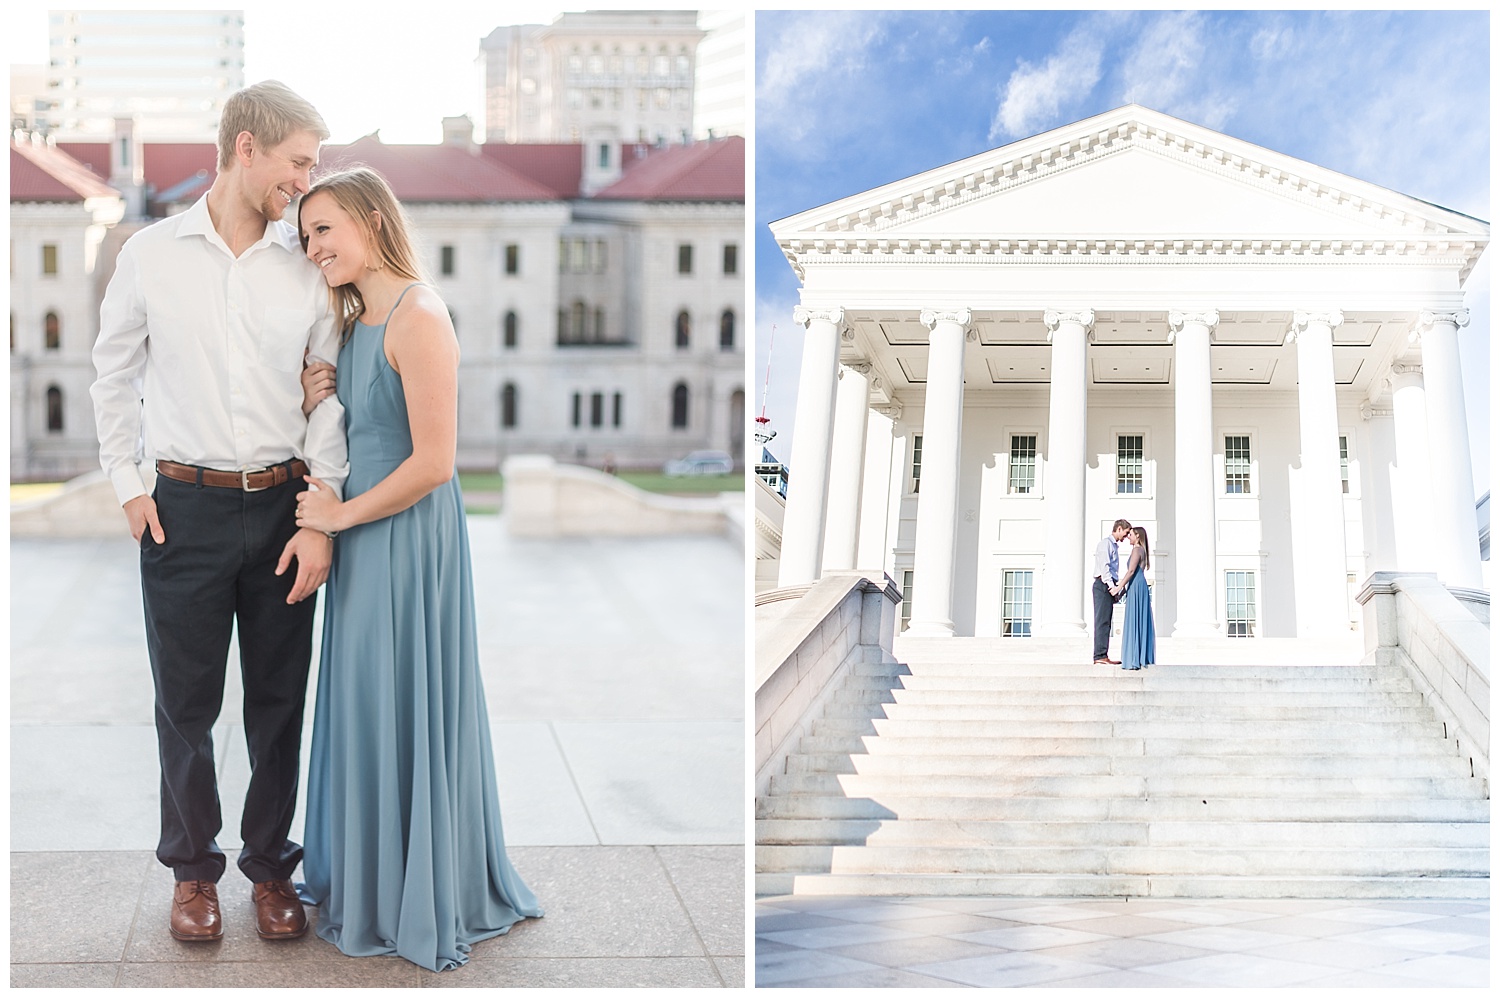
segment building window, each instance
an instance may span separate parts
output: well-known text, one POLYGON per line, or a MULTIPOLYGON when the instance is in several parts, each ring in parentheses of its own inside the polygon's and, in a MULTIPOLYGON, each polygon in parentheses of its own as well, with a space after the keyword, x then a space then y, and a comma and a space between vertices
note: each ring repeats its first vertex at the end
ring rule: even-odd
POLYGON ((49 432, 61 433, 64 429, 63 414, 63 401, 61 389, 55 385, 51 385, 46 392, 47 418, 47 428, 49 432))
POLYGON ((919 492, 922 455, 922 445, 923 439, 921 435, 914 435, 913 442, 911 472, 911 491, 914 495, 919 492))
POLYGON ((590 398, 590 426, 594 428, 602 427, 603 423, 604 405, 604 396, 602 392, 593 392, 590 398))
POLYGON ((1250 437, 1247 435, 1225 436, 1225 494, 1247 494, 1251 492, 1250 473, 1251 462, 1250 449, 1250 437))
POLYGON ((688 275, 692 273, 692 244, 678 244, 677 263, 677 271, 679 274, 688 275))
POLYGON ((56 244, 43 244, 41 248, 42 254, 42 274, 47 275, 56 275, 58 271, 58 248, 56 244))
POLYGON ((453 276, 455 269, 455 248, 451 245, 442 245, 440 255, 440 271, 442 276, 453 276))
POLYGON ((506 312, 503 322, 503 344, 506 349, 515 349, 518 344, 518 317, 516 312, 512 310, 506 312))
POLYGON ((1253 637, 1256 623, 1255 582, 1255 573, 1250 571, 1227 571, 1225 575, 1227 637, 1253 637))
POLYGON ((589 261, 589 242, 582 238, 574 238, 570 258, 570 270, 575 273, 586 273, 590 270, 589 261))
POLYGON ((1342 493, 1348 494, 1350 490, 1349 473, 1348 436, 1339 435, 1340 469, 1342 493))
POLYGON ((607 259, 606 242, 602 239, 598 239, 595 244, 594 264, 596 273, 604 273, 606 270, 607 259))
POLYGON ((604 311, 602 307, 596 307, 594 311, 594 337, 597 342, 607 342, 608 340, 606 333, 604 317, 604 311))
POLYGON ((731 243, 723 245, 723 275, 733 275, 737 274, 737 244, 731 243))
POLYGON ((621 392, 614 392, 612 399, 612 426, 619 429, 622 425, 623 407, 623 398, 621 392))
POLYGON ((735 329, 735 315, 732 309, 725 309, 721 315, 720 330, 720 349, 724 351, 730 351, 734 349, 735 329))
POLYGON ((566 273, 569 267, 570 247, 570 241, 566 238, 559 238, 559 273, 566 273))
POLYGON ((574 301, 572 308, 571 341, 576 343, 587 342, 586 329, 588 314, 587 306, 581 301, 574 301))
POLYGON ((1036 457, 1037 437, 1033 435, 1012 435, 1011 439, 1009 469, 1009 493, 1014 494, 1031 494, 1035 488, 1036 457))
POLYGON ((505 245, 505 273, 508 275, 519 275, 519 264, 520 248, 518 244, 511 243, 505 245))
POLYGON ((56 312, 48 311, 44 318, 45 348, 50 351, 60 350, 60 321, 56 312))
POLYGON ((691 320, 688 312, 684 310, 678 313, 675 324, 675 344, 677 349, 688 349, 690 345, 690 336, 691 320))
POLYGON ((898 633, 903 632, 909 627, 911 615, 912 592, 913 586, 913 574, 912 570, 905 570, 902 577, 902 601, 900 609, 900 624, 898 633))
POLYGON ((598 148, 598 169, 605 170, 609 169, 611 164, 610 147, 609 143, 601 143, 598 148))
POLYGON ((501 427, 507 429, 515 428, 517 424, 517 387, 513 382, 508 382, 502 387, 501 400, 501 427))
POLYGON ((1033 584, 1033 570, 1006 570, 1003 575, 1003 597, 1002 636, 1027 637, 1031 636, 1033 584))
POLYGON ((680 382, 674 386, 672 393, 672 408, 671 425, 673 429, 686 429, 688 425, 688 416, 689 394, 687 384, 680 382))
POLYGON ((1117 494, 1140 494, 1143 490, 1143 435, 1122 435, 1117 437, 1117 494))
POLYGON ((582 401, 582 397, 581 393, 576 392, 572 394, 572 404, 571 423, 572 427, 577 428, 581 426, 582 401))

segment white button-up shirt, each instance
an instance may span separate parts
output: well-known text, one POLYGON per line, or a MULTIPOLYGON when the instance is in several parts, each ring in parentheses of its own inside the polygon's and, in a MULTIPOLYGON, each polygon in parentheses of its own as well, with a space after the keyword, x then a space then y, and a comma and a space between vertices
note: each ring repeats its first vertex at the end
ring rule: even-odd
POLYGON ((303 417, 300 377, 305 351, 331 362, 337 358, 338 339, 325 280, 302 251, 292 223, 268 221, 263 237, 236 258, 213 227, 205 195, 185 212, 146 227, 124 243, 101 306, 100 332, 92 354, 99 378, 92 387, 103 466, 122 504, 147 492, 157 459, 227 471, 255 470, 301 456, 313 474, 340 492, 348 471, 343 408, 332 395, 303 417))

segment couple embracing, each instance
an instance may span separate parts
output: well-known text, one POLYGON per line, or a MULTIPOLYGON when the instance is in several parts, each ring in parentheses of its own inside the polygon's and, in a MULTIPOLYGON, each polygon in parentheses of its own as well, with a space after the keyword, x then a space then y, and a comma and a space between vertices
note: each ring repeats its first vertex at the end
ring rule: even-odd
POLYGON ((1108 535, 1096 547, 1092 588, 1094 611, 1094 665, 1119 665, 1126 670, 1139 670, 1155 662, 1155 632, 1151 606, 1151 593, 1143 572, 1150 567, 1149 544, 1145 527, 1133 527, 1126 519, 1117 519, 1108 535), (1125 602, 1121 660, 1114 660, 1107 656, 1115 602, 1122 598, 1125 602), (1124 572, 1120 569, 1118 544, 1128 540, 1130 551, 1124 572))
POLYGON ((102 304, 93 395, 104 464, 138 545, 161 770, 161 833, 156 857, 176 875, 168 931, 182 942, 218 941, 224 933, 216 886, 225 869, 212 730, 220 712, 231 631, 237 632, 251 775, 241 826, 240 871, 252 882, 257 933, 268 941, 300 938, 308 927, 303 901, 320 906, 317 933, 351 956, 394 954, 434 971, 462 965, 474 944, 541 910, 506 858, 478 654, 468 540, 455 466, 458 344, 444 303, 421 279, 402 208, 376 172, 359 168, 311 180, 328 128, 312 106, 283 85, 270 80, 232 94, 221 115, 217 175, 210 191, 187 211, 144 228, 125 242, 102 304), (306 849, 291 840, 316 591, 327 580, 327 596, 309 773, 306 849), (301 862, 306 880, 301 897, 291 878, 301 862), (299 196, 296 224, 284 219, 299 196))

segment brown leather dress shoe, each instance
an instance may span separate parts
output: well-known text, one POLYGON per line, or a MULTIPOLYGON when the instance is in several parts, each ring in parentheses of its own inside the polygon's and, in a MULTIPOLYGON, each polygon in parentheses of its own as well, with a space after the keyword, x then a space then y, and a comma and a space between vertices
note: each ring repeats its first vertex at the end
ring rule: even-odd
POLYGON ((306 915, 294 888, 289 880, 273 880, 254 884, 252 890, 256 913, 258 935, 265 939, 294 939, 304 935, 308 926, 306 915))
POLYGON ((206 881, 181 881, 176 883, 169 924, 169 930, 172 936, 181 941, 216 941, 222 939, 223 931, 215 883, 206 881))

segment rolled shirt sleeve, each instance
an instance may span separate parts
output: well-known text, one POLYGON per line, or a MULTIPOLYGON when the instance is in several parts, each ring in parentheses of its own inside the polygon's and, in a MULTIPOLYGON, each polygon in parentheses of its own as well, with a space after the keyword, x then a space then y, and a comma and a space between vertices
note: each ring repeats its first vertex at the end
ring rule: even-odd
MULTIPOLYGON (((339 497, 349 473, 344 410, 335 393, 320 402, 308 416, 304 450, 304 457, 313 476, 325 482, 339 497)), ((310 332, 308 348, 311 358, 335 364, 339 351, 339 332, 330 307, 326 307, 310 332)))
POLYGON ((142 384, 148 355, 146 310, 138 279, 139 273, 132 244, 127 241, 118 255, 115 272, 108 285, 100 309, 100 330, 92 354, 98 378, 89 391, 94 404, 102 467, 111 481, 121 505, 148 492, 139 465, 142 453, 142 384))

